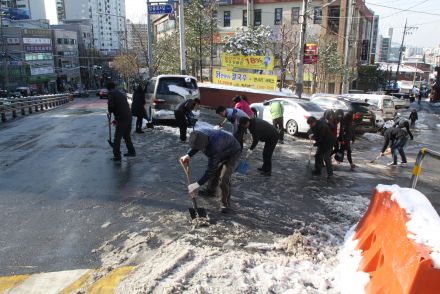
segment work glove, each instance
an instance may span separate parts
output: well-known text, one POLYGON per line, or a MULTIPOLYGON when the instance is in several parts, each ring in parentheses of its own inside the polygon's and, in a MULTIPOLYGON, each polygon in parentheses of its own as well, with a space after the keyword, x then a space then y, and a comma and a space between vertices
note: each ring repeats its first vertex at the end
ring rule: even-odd
POLYGON ((380 154, 381 157, 385 156, 385 153, 383 152, 381 153, 380 154))
POLYGON ((212 128, 215 130, 221 130, 222 128, 222 126, 218 125, 217 125, 212 128))
POLYGON ((314 136, 313 134, 309 134, 309 136, 308 136, 310 140, 312 140, 314 136))
POLYGON ((254 150, 249 149, 247 152, 245 159, 246 158, 247 159, 252 155, 253 151, 254 150))
POLYGON ((191 159, 189 155, 187 154, 183 156, 180 158, 181 163, 182 162, 185 163, 189 163, 190 159, 191 159))
POLYGON ((189 185, 188 186, 188 190, 189 194, 193 194, 200 186, 196 181, 195 183, 193 183, 189 185))

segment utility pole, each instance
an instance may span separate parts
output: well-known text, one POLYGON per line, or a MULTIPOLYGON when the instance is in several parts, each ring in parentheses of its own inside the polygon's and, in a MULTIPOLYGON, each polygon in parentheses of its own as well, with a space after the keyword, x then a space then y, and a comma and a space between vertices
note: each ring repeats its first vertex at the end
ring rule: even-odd
POLYGON ((148 9, 150 4, 149 0, 147 0, 147 27, 148 33, 147 48, 148 66, 149 78, 152 78, 154 73, 153 70, 154 63, 153 56, 153 31, 151 18, 149 12, 148 14, 148 9))
POLYGON ((253 10, 253 0, 247 0, 247 27, 253 27, 254 23, 253 10))
POLYGON ((304 67, 304 48, 306 36, 307 22, 307 12, 308 0, 303 0, 302 7, 302 17, 300 37, 299 43, 297 69, 296 94, 300 99, 302 96, 303 89, 304 67))
POLYGON ((3 12, 0 11, 0 31, 2 47, 1 57, 2 61, 2 69, 3 73, 2 80, 2 89, 5 90, 9 87, 9 72, 8 68, 7 47, 7 43, 4 37, 3 22, 3 12))
POLYGON ((180 54, 180 64, 181 74, 184 75, 186 74, 186 55, 185 38, 184 17, 184 2, 183 0, 179 0, 179 34, 180 54))
POLYGON ((350 38, 352 22, 353 10, 353 0, 347 0, 347 4, 346 11, 347 9, 346 18, 345 36, 344 55, 344 73, 343 80, 342 93, 345 94, 349 92, 349 71, 350 67, 351 47, 350 41, 351 37, 350 38))
POLYGON ((412 30, 416 30, 419 28, 415 26, 410 26, 410 28, 407 24, 407 20, 406 18, 405 24, 402 40, 399 52, 399 57, 398 64, 396 72, 396 80, 395 80, 397 83, 400 68, 402 59, 403 51, 404 47, 405 35, 410 34, 412 34, 412 30))

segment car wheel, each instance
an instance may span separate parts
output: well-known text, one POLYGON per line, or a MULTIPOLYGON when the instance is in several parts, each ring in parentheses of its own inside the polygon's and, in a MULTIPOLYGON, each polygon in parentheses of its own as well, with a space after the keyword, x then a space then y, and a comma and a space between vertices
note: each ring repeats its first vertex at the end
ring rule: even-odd
POLYGON ((293 136, 297 134, 298 132, 298 126, 296 121, 294 120, 289 120, 286 125, 286 129, 288 134, 293 136))

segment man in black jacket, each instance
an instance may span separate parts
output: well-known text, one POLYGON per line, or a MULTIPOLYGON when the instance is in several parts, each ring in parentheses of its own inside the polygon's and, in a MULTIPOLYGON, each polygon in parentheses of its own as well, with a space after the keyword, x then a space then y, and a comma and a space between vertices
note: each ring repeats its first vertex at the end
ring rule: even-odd
POLYGON ((113 113, 116 124, 116 128, 114 136, 114 143, 113 147, 114 161, 121 161, 121 154, 120 149, 121 139, 124 138, 128 152, 124 156, 132 157, 136 156, 135 150, 131 140, 132 114, 128 103, 126 95, 116 89, 116 86, 114 82, 110 82, 106 85, 109 92, 108 97, 108 111, 110 115, 113 113))
POLYGON ((393 127, 382 130, 384 137, 385 141, 382 149, 381 156, 385 156, 385 152, 390 144, 393 160, 393 162, 388 164, 390 166, 397 166, 397 155, 399 152, 402 160, 401 166, 406 166, 407 162, 406 155, 404 151, 404 148, 408 140, 408 134, 405 129, 398 127, 393 127))
POLYGON ((317 150, 315 156, 315 170, 311 173, 314 175, 321 175, 323 164, 324 161, 326 166, 327 171, 328 179, 332 179, 333 174, 333 170, 331 157, 333 148, 335 144, 335 139, 333 134, 327 123, 317 120, 314 116, 307 118, 307 123, 309 124, 310 128, 311 137, 315 140, 315 146, 317 146, 317 150))
POLYGON ((194 117, 194 115, 192 111, 199 105, 200 105, 200 99, 196 98, 194 99, 189 99, 184 101, 177 105, 174 113, 180 132, 180 138, 181 142, 185 142, 187 139, 187 129, 189 125, 190 127, 190 122, 193 123, 194 117))
POLYGON ((263 153, 263 166, 258 169, 262 175, 271 176, 272 164, 272 156, 275 148, 278 142, 279 137, 279 133, 277 129, 271 124, 263 120, 258 118, 254 118, 250 119, 246 117, 241 117, 239 122, 242 129, 249 129, 253 139, 253 141, 249 151, 252 152, 255 148, 259 141, 265 142, 263 153))

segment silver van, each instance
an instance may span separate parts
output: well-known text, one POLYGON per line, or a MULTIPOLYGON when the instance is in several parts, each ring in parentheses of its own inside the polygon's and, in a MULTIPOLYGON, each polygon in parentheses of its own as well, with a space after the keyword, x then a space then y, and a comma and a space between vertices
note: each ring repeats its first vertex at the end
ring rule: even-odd
MULTIPOLYGON (((149 113, 151 120, 155 121, 162 120, 174 120, 174 110, 178 104, 188 99, 200 98, 200 93, 198 87, 196 78, 184 75, 160 75, 150 79, 146 87, 146 96, 149 113)), ((200 113, 195 112, 196 118, 200 113)))
POLYGON ((350 94, 346 95, 343 96, 353 99, 361 100, 362 101, 375 106, 382 112, 382 116, 385 121, 393 119, 395 115, 396 111, 392 96, 385 95, 367 94, 350 94))

